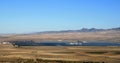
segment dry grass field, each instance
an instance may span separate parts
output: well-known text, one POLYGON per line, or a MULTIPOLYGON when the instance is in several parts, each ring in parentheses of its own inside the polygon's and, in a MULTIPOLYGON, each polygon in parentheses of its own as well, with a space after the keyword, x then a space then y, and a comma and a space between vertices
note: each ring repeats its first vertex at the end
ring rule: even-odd
MULTIPOLYGON (((67 46, 62 47, 64 46, 24 46, 17 48, 16 48, 11 45, 0 45, 0 63, 5 63, 2 61, 8 61, 8 62, 19 58, 26 59, 37 59, 52 60, 56 60, 69 61, 81 61, 81 62, 82 63, 84 62, 103 63, 120 63, 120 47, 102 47, 98 46, 100 47, 90 46, 71 46, 73 47, 67 46)), ((40 63, 39 61, 38 63, 40 63)))
MULTIPOLYGON (((62 47, 64 46, 24 46, 18 48, 14 47, 11 45, 2 45, 1 43, 0 48, 0 63, 33 63, 120 63, 120 47, 106 47, 84 46, 66 46, 62 47), (43 61, 41 62, 36 62, 38 61, 43 61), (20 62, 23 61, 25 62, 20 62), (44 62, 47 61, 49 62, 44 62), (69 62, 66 62, 67 61, 69 62)), ((120 31, 115 31, 113 30, 109 31, 89 32, 81 32, 63 33, 59 33, 41 34, 33 34, 23 35, 25 34, 19 35, 14 35, 0 36, 0 42, 7 41, 24 40, 28 40, 41 41, 56 41, 61 40, 68 41, 72 41, 72 42, 80 40, 81 41, 101 41, 116 42, 120 42, 120 31)))

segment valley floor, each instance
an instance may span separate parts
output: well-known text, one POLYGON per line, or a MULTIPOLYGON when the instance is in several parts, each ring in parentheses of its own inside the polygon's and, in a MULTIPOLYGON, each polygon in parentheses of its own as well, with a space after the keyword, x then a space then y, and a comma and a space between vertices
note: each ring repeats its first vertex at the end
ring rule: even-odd
POLYGON ((14 60, 15 63, 22 63, 22 61, 25 63, 25 61, 29 60, 28 63, 32 62, 33 61, 37 63, 37 62, 40 63, 45 62, 45 60, 49 62, 50 63, 66 63, 64 62, 68 63, 73 62, 79 63, 90 62, 97 63, 95 62, 102 63, 120 63, 120 47, 111 47, 113 46, 109 47, 91 46, 63 46, 65 47, 61 46, 26 46, 17 48, 12 46, 13 45, 0 45, 0 63, 4 63, 5 61, 9 63, 14 60), (18 62, 18 60, 21 61, 21 62, 18 62), (43 61, 41 62, 38 61, 43 61))

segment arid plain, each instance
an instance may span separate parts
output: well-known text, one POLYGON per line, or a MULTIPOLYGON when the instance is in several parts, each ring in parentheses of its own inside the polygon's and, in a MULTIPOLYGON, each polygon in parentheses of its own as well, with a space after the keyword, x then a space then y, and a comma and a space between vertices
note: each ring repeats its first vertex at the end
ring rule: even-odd
POLYGON ((65 47, 61 46, 24 46, 17 48, 16 48, 11 45, 0 45, 0 61, 1 63, 6 61, 11 62, 9 61, 15 60, 20 58, 25 59, 38 59, 51 60, 55 60, 70 61, 80 61, 81 63, 86 62, 91 62, 96 63, 94 62, 103 63, 101 62, 108 63, 119 63, 120 61, 120 47, 104 47, 90 46, 92 47, 88 46, 71 46, 73 47, 69 46, 63 46, 65 47))
MULTIPOLYGON (((7 63, 5 62, 12 63, 31 63, 45 63, 45 61, 40 62, 36 62, 38 61, 37 59, 43 60, 47 60, 48 62, 49 63, 68 63, 72 62, 77 63, 120 63, 120 47, 118 46, 27 46, 15 47, 10 44, 5 45, 1 44, 0 47, 0 63, 7 63), (23 59, 28 59, 31 61, 25 62, 28 61, 23 59), (18 61, 20 58, 22 62, 18 62, 18 61), (66 61, 71 61, 69 62, 64 62, 66 61), (51 62, 52 61, 54 62, 51 62), (60 62, 61 61, 63 62, 60 62)), ((79 40, 82 41, 88 41, 100 42, 104 41, 109 42, 120 42, 120 31, 111 30, 109 31, 90 32, 79 32, 59 33, 41 34, 23 34, 5 35, 1 35, 0 40, 1 42, 8 41, 25 40, 32 40, 37 42, 42 41, 66 41, 75 42, 79 40)))

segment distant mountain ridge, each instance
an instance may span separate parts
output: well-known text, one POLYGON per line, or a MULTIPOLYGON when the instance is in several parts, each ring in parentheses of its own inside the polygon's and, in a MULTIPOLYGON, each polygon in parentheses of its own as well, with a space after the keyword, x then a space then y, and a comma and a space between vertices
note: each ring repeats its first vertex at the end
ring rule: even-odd
POLYGON ((118 28, 105 29, 101 29, 93 28, 87 29, 89 28, 83 28, 79 30, 67 30, 55 31, 50 31, 38 32, 37 32, 33 34, 38 34, 51 33, 62 33, 75 32, 92 32, 103 31, 107 31, 111 30, 120 31, 120 27, 116 27, 118 28))

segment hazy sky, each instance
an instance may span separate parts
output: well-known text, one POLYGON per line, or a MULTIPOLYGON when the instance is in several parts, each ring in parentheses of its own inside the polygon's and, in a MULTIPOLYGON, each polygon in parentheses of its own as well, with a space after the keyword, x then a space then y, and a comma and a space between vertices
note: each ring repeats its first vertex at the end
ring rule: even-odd
POLYGON ((66 30, 71 29, 69 30, 76 29, 80 29, 84 27, 87 28, 109 28, 120 27, 120 0, 0 0, 0 33, 21 33, 45 31, 58 30, 66 30))

